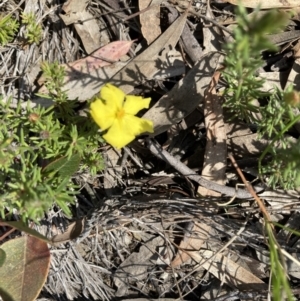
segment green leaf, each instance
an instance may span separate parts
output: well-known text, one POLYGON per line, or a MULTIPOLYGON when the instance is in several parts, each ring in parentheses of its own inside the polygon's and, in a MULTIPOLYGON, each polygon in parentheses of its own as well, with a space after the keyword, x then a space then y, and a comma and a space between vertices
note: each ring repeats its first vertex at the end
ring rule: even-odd
POLYGON ((24 236, 19 238, 11 240, 3 244, 1 248, 6 254, 6 259, 0 270, 0 294, 4 301, 32 301, 36 299, 44 284, 48 275, 50 260, 50 253, 46 243, 32 236, 24 236))
POLYGON ((6 259, 6 252, 2 249, 0 247, 0 267, 2 267, 6 259))
POLYGON ((69 160, 67 156, 65 156, 60 158, 53 161, 46 166, 43 171, 52 173, 52 172, 56 173, 57 172, 63 178, 69 178, 78 170, 81 159, 80 155, 78 154, 73 154, 69 160))

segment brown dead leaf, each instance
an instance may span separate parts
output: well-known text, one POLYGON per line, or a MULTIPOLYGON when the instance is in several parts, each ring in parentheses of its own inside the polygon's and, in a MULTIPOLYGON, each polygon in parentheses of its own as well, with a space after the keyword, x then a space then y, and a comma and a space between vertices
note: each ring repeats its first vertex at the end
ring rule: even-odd
POLYGON ((67 26, 71 24, 75 23, 74 26, 78 34, 87 53, 90 54, 101 46, 101 38, 100 29, 96 20, 92 14, 85 10, 87 5, 89 1, 85 0, 69 0, 63 5, 62 9, 67 14, 60 14, 60 16, 64 22, 67 26))
POLYGON ((190 252, 191 257, 203 267, 221 281, 223 281, 231 287, 241 289, 247 289, 260 290, 267 289, 269 286, 251 272, 222 254, 215 254, 209 250, 202 250, 199 252, 190 252))
POLYGON ((250 130, 248 125, 238 120, 232 120, 230 115, 226 114, 226 120, 225 127, 227 135, 227 146, 228 152, 232 153, 234 157, 238 158, 242 158, 246 156, 254 156, 262 152, 265 148, 271 141, 263 138, 258 139, 258 134, 254 133, 250 130))
MULTIPOLYGON (((186 53, 194 64, 195 63, 203 56, 202 48, 199 43, 197 39, 195 38, 194 34, 188 25, 189 24, 185 24, 180 40, 183 48, 186 53)), ((179 14, 178 10, 175 7, 169 6, 166 8, 169 10, 168 19, 169 23, 173 23, 176 18, 177 18, 179 14)))
MULTIPOLYGON (((128 52, 133 42, 131 41, 115 41, 99 49, 90 55, 82 59, 66 64, 60 65, 65 68, 66 74, 64 88, 67 92, 68 98, 73 99, 77 98, 80 100, 85 100, 93 96, 99 92, 100 88, 107 80, 109 78, 124 66, 124 63, 118 63, 112 64, 107 61, 117 61, 128 52)), ((38 93, 47 95, 48 91, 46 87, 42 86, 38 93)), ((38 81, 40 85, 44 83, 44 78, 42 76, 38 81)))
POLYGON ((82 11, 87 7, 89 0, 67 0, 64 4, 62 8, 64 10, 66 14, 70 15, 74 13, 82 11))
POLYGON ((172 90, 167 93, 149 110, 142 117, 153 121, 154 125, 154 136, 159 134, 169 129, 171 125, 177 123, 189 114, 203 101, 205 92, 218 65, 218 62, 220 55, 219 53, 209 53, 201 58, 182 80, 181 80, 174 86, 172 90))
POLYGON ((109 148, 105 153, 105 165, 106 167, 104 171, 103 184, 106 196, 108 197, 112 197, 114 195, 118 194, 118 189, 119 182, 122 177, 122 174, 123 168, 120 164, 122 156, 122 151, 114 148, 109 148))
POLYGON ((160 56, 160 53, 164 50, 173 50, 179 39, 185 24, 186 20, 187 14, 182 14, 172 25, 144 51, 130 62, 119 72, 111 78, 111 82, 115 82, 119 83, 118 86, 121 89, 127 94, 133 91, 135 86, 153 78, 157 72, 166 69, 170 64, 165 58, 160 56))
POLYGON ((180 244, 178 253, 174 259, 171 263, 171 267, 176 267, 184 263, 193 256, 189 254, 200 250, 204 243, 206 243, 208 238, 209 238, 209 234, 211 230, 210 226, 204 223, 201 223, 197 222, 193 224, 193 227, 189 233, 185 235, 183 239, 180 244))
POLYGON ((283 74, 283 72, 275 71, 273 72, 258 72, 258 76, 264 80, 263 86, 262 86, 261 90, 267 92, 269 92, 273 90, 277 87, 277 88, 282 90, 283 82, 283 78, 282 80, 283 74))
MULTIPOLYGON (((67 73, 73 71, 83 73, 87 73, 93 70, 103 67, 108 66, 112 64, 111 62, 115 62, 118 60, 129 51, 133 41, 115 41, 99 49, 90 55, 82 59, 64 65, 67 73)), ((67 80, 72 80, 72 77, 68 76, 67 80)))
MULTIPOLYGON (((223 117, 223 112, 221 100, 216 91, 216 86, 219 80, 220 72, 216 72, 212 78, 210 85, 205 94, 204 99, 204 110, 205 124, 207 132, 206 137, 207 137, 203 168, 202 171, 202 176, 206 179, 217 183, 221 185, 225 185, 225 175, 227 151, 226 142, 226 134, 223 117)), ((199 186, 198 193, 204 196, 220 196, 221 194, 203 187, 199 186)))
POLYGON ((237 5, 240 3, 244 6, 246 7, 255 8, 259 6, 260 6, 261 9, 280 8, 289 8, 300 7, 300 5, 299 0, 240 0, 226 0, 223 2, 228 2, 232 4, 237 5))
MULTIPOLYGON (((203 31, 203 45, 204 47, 203 54, 206 54, 213 51, 222 51, 223 34, 217 26, 204 26, 203 31)), ((215 17, 210 7, 210 5, 207 5, 206 16, 207 17, 211 19, 215 19, 215 17)), ((209 25, 211 24, 206 24, 204 21, 204 25, 209 25)))
POLYGON ((144 9, 149 8, 149 9, 143 12, 141 12, 140 16, 141 29, 143 36, 146 40, 149 46, 161 33, 160 24, 160 5, 162 1, 163 0, 139 0, 139 4, 140 12, 144 9))
MULTIPOLYGON (((167 54, 173 50, 180 36, 186 20, 186 14, 184 14, 179 18, 157 39, 143 52, 127 64, 120 62, 112 64, 98 59, 91 66, 88 58, 88 63, 82 62, 83 59, 79 61, 80 69, 75 71, 73 63, 67 65, 71 67, 67 71, 67 77, 65 81, 64 88, 69 99, 76 99, 84 101, 92 97, 99 92, 102 85, 109 81, 114 84, 116 84, 127 94, 134 90, 134 87, 143 82, 158 77, 163 77, 174 76, 182 74, 183 69, 182 59, 173 59, 167 54)), ((109 47, 114 48, 114 53, 110 51, 108 57, 101 53, 101 56, 114 61, 118 59, 110 56, 119 52, 117 47, 113 47, 114 43, 131 43, 133 42, 119 41, 108 44, 102 48, 109 47)), ((47 89, 43 87, 37 92, 40 94, 47 94, 47 89)), ((37 98, 34 102, 41 102, 37 98)), ((94 54, 89 56, 92 60, 94 54)))
POLYGON ((117 288, 116 296, 119 297, 124 296, 126 292, 129 287, 128 282, 128 278, 134 277, 136 279, 141 280, 145 279, 148 275, 148 271, 150 267, 151 267, 156 263, 151 260, 156 252, 156 249, 164 244, 164 239, 159 236, 155 237, 155 238, 148 241, 142 246, 140 247, 138 252, 134 252, 121 263, 117 269, 114 274, 114 280, 113 278, 114 283, 117 288))

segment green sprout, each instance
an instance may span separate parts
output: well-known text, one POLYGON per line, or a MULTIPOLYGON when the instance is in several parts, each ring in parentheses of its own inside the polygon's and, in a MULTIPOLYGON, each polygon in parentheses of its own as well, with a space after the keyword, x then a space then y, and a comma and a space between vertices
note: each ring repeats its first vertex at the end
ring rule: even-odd
POLYGON ((4 17, 0 15, 0 45, 4 46, 8 43, 12 41, 19 27, 19 24, 17 20, 13 19, 12 15, 11 14, 4 16, 4 17))
POLYGON ((31 12, 29 13, 23 13, 21 16, 22 20, 22 24, 26 26, 25 34, 25 38, 29 44, 33 44, 34 43, 38 44, 41 41, 42 37, 42 27, 41 25, 37 23, 36 16, 34 15, 35 14, 31 12))

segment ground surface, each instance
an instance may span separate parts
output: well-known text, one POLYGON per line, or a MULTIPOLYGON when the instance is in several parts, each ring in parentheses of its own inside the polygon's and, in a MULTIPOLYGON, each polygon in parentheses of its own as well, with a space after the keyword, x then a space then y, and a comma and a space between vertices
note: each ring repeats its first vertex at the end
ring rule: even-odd
MULTIPOLYGON (((221 51, 227 34, 224 29, 234 25, 234 4, 212 3, 210 7, 202 2, 168 1, 152 1, 152 7, 146 10, 150 1, 88 1, 7 0, 0 2, 0 13, 12 12, 19 18, 21 12, 34 12, 43 28, 43 36, 41 42, 28 45, 22 43, 22 27, 13 42, 0 47, 0 86, 3 97, 49 105, 48 100, 36 96, 36 92, 47 93, 40 79, 42 61, 58 62, 69 67, 65 85, 69 98, 84 102, 98 92, 104 83, 111 82, 127 93, 152 97, 151 108, 143 115, 154 122, 155 136, 147 142, 143 136, 120 151, 106 145, 102 147, 106 168, 99 177, 91 178, 89 174, 78 175, 75 180, 82 186, 73 218, 85 217, 84 231, 78 239, 51 248, 51 269, 39 300, 176 300, 267 300, 270 275, 268 247, 263 230, 263 218, 258 205, 245 187, 234 188, 236 184, 242 183, 227 155, 232 154, 248 181, 257 179, 257 159, 270 141, 258 138, 252 127, 241 121, 229 120, 220 105, 222 99, 215 89, 222 91, 222 80, 215 88, 211 83, 219 80, 218 70, 222 61, 221 51), (104 58, 102 52, 96 52, 99 57, 90 63, 79 61, 105 45, 117 41, 126 41, 108 50, 117 53, 112 62, 104 58), (123 55, 122 48, 131 48, 123 55), (79 66, 75 73, 74 66, 79 66)), ((299 38, 299 20, 297 14, 282 35, 276 38, 281 50, 258 73, 267 79, 267 84, 284 88, 287 82, 300 86, 297 70, 298 62, 293 50, 299 38)), ((270 190, 258 179, 254 184, 272 219, 294 229, 299 229, 299 195, 294 191, 270 190)), ((276 229, 279 245, 295 258, 299 258, 298 237, 285 230, 276 229)), ((46 234, 51 223, 62 233, 70 222, 60 213, 48 212, 48 226, 37 228, 46 234)), ((299 297, 300 266, 288 259, 287 271, 294 294, 299 297)))

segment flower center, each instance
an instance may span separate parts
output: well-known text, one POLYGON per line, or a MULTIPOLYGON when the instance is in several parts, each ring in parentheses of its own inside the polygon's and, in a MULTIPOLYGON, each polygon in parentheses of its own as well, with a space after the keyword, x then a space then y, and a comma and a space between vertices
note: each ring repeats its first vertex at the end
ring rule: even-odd
POLYGON ((117 119, 122 119, 125 114, 125 111, 122 107, 121 109, 117 111, 116 116, 117 119))

